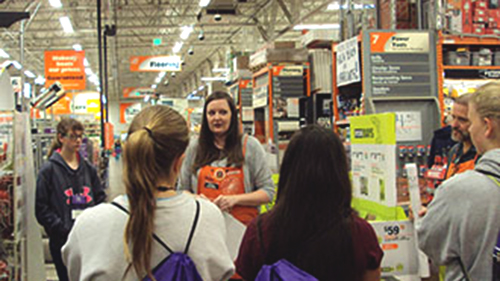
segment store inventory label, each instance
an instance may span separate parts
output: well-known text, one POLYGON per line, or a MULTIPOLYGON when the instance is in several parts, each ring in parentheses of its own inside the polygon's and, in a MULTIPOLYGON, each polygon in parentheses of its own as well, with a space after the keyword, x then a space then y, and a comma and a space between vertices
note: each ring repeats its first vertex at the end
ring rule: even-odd
POLYGON ((362 81, 361 80, 361 73, 359 60, 358 41, 356 36, 352 38, 340 43, 336 48, 337 52, 336 57, 337 86, 342 86, 362 81))
POLYGON ((396 141, 422 141, 422 130, 421 111, 409 111, 407 112, 396 112, 396 141))
POLYGON ((134 56, 130 58, 130 71, 151 72, 164 72, 162 71, 178 72, 182 70, 181 63, 182 65, 181 56, 134 56))
POLYGON ((252 102, 253 104, 253 108, 257 108, 266 106, 268 102, 268 87, 266 84, 266 86, 255 88, 253 94, 253 98, 252 102))
POLYGON ((84 63, 85 51, 61 50, 54 51, 45 51, 44 55, 45 69, 45 87, 48 88, 54 83, 58 81, 60 82, 65 90, 84 90, 86 86, 86 80, 84 63))
POLYGON ((429 52, 429 33, 416 33, 394 32, 374 32, 370 34, 370 44, 372 53, 425 53, 429 52))

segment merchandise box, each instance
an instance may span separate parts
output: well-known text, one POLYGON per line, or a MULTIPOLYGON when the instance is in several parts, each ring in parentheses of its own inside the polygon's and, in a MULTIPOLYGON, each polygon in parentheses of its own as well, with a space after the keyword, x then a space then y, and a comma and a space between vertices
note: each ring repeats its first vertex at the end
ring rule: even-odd
POLYGON ((463 14, 462 23, 462 27, 463 33, 472 33, 472 1, 470 0, 463 0, 463 6, 462 10, 463 14))
POLYGON ((462 0, 448 0, 447 3, 447 9, 450 10, 460 10, 462 8, 463 2, 462 0))
POLYGON ((488 12, 488 10, 484 9, 478 9, 474 10, 474 17, 483 17, 487 16, 488 12))
POLYGON ((476 0, 474 3, 474 9, 475 11, 480 10, 487 10, 488 8, 488 1, 486 0, 476 0))
POLYGON ((473 22, 476 23, 481 23, 483 24, 487 22, 487 18, 483 16, 479 16, 475 15, 473 18, 473 22))
POLYGON ((478 23, 474 23, 473 26, 473 32, 474 34, 483 35, 485 34, 485 25, 483 24, 478 23))
POLYGON ((449 29, 452 31, 462 33, 463 31, 462 20, 462 12, 459 10, 452 12, 450 19, 449 20, 449 29))

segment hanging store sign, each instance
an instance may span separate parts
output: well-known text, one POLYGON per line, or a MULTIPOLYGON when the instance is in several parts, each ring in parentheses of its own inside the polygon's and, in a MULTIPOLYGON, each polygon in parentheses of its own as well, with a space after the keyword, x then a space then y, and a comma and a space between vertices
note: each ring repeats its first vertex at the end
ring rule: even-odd
POLYGON ((130 124, 134 117, 140 112, 142 107, 140 103, 121 103, 120 106, 120 123, 125 124, 130 124))
POLYGON ((178 72, 182 70, 181 67, 182 62, 180 56, 135 56, 130 58, 130 71, 147 72, 164 72, 162 71, 178 72))
POLYGON ((361 73, 359 60, 358 41, 357 37, 354 37, 339 44, 336 48, 336 64, 337 82, 337 86, 343 86, 361 81, 361 73))
POLYGON ((429 32, 371 32, 364 35, 368 45, 364 50, 365 88, 368 96, 427 96, 433 92, 433 85, 435 77, 435 61, 433 61, 430 47, 431 37, 429 32))
POLYGON ((273 69, 273 76, 277 76, 288 77, 298 76, 302 77, 304 72, 304 67, 302 66, 274 66, 273 69))
POLYGON ((144 88, 131 87, 127 87, 123 89, 123 97, 126 98, 143 98, 147 95, 151 95, 155 93, 155 90, 151 88, 143 87, 144 88))
POLYGON ((371 52, 374 53, 429 53, 429 33, 421 33, 387 32, 374 32, 370 34, 370 38, 371 52))
POLYGON ((55 51, 45 51, 45 80, 46 78, 45 87, 47 88, 57 81, 60 82, 65 90, 81 90, 85 89, 86 85, 84 61, 85 55, 85 51, 61 50, 55 51))

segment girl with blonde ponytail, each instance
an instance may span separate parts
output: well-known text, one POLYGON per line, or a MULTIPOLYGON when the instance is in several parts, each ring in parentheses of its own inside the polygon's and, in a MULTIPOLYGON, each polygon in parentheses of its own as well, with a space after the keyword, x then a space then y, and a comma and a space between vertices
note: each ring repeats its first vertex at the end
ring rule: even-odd
MULTIPOLYGON (((63 250, 63 258, 67 264, 70 280, 140 280, 147 276, 153 280, 152 269, 170 254, 153 238, 153 234, 166 243, 175 252, 181 252, 185 249, 196 208, 196 200, 191 196, 177 191, 175 186, 189 140, 187 123, 182 116, 170 107, 158 105, 145 108, 133 119, 128 132, 128 138, 124 144, 123 150, 124 162, 123 179, 127 195, 117 197, 113 202, 125 208, 129 215, 111 204, 103 204, 87 211, 79 217, 63 250)), ((235 271, 225 243, 225 227, 222 215, 216 206, 207 201, 199 200, 200 210, 199 219, 187 254, 193 261, 203 280, 226 280, 235 271)))

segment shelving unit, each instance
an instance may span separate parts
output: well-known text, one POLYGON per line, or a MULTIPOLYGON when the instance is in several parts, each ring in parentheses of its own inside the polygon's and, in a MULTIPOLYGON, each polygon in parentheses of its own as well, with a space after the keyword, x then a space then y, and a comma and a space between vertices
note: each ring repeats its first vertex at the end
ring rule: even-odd
POLYGON ((252 86, 252 82, 251 73, 246 77, 238 77, 229 87, 229 91, 233 98, 235 102, 238 112, 239 116, 238 117, 242 131, 248 134, 253 135, 253 118, 252 97, 253 91, 252 86))
POLYGON ((264 67, 254 73, 252 78, 253 94, 253 99, 252 103, 254 112, 254 135, 263 145, 273 145, 269 150, 274 151, 277 155, 276 167, 278 167, 285 150, 293 133, 299 129, 301 122, 305 122, 307 101, 310 96, 310 76, 309 63, 269 63, 264 67))

